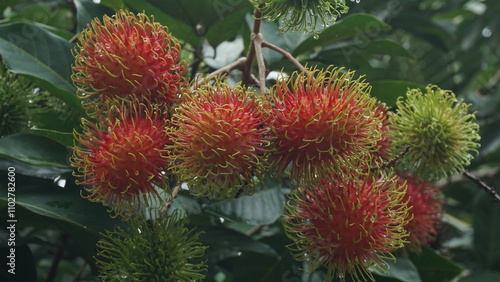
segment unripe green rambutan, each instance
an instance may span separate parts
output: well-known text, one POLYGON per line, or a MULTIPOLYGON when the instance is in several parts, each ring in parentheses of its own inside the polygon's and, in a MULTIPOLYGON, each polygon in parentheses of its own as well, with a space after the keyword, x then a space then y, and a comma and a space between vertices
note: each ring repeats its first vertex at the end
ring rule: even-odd
POLYGON ((404 228, 408 221, 408 208, 404 198, 406 186, 399 183, 397 177, 391 173, 386 174, 371 170, 363 174, 356 170, 347 169, 343 172, 321 180, 316 184, 302 187, 295 190, 289 196, 290 200, 287 204, 287 212, 284 222, 286 234, 295 242, 289 247, 297 260, 309 260, 311 271, 322 265, 328 269, 325 281, 332 281, 337 275, 343 282, 347 273, 357 281, 369 279, 374 280, 370 268, 383 271, 387 265, 384 259, 394 259, 392 252, 402 247, 408 234, 404 228))
POLYGON ((206 248, 197 241, 199 234, 185 228, 185 219, 183 219, 175 212, 170 216, 157 219, 153 221, 140 218, 133 218, 126 223, 130 224, 127 229, 117 228, 113 231, 108 231, 103 235, 103 239, 98 242, 97 264, 100 270, 99 277, 102 281, 199 281, 203 279, 206 266, 200 260, 206 248))
POLYGON ((0 137, 12 134, 18 133, 28 128, 29 115, 28 111, 29 109, 28 96, 32 90, 32 86, 27 80, 22 77, 10 72, 4 62, 0 60, 0 137))
POLYGON ((289 78, 278 81, 275 87, 271 88, 271 99, 273 103, 271 127, 276 138, 274 144, 275 150, 270 158, 272 167, 280 177, 291 166, 291 178, 297 182, 313 182, 318 178, 323 178, 345 167, 351 166, 352 161, 368 157, 379 149, 385 119, 382 108, 376 99, 369 95, 370 86, 360 78, 354 78, 354 71, 347 71, 341 68, 329 68, 325 70, 312 69, 293 73, 289 78))
POLYGON ((400 98, 397 102, 397 112, 390 117, 391 137, 396 153, 403 151, 409 145, 409 150, 399 162, 403 170, 409 170, 415 176, 428 180, 435 180, 448 176, 462 173, 465 167, 469 165, 473 158, 472 153, 478 153, 477 149, 480 145, 479 126, 473 122, 475 115, 468 112, 469 104, 457 99, 451 91, 442 90, 436 86, 429 85, 426 89, 426 93, 422 93, 420 89, 412 89, 408 90, 406 99, 400 98))
POLYGON ((79 88, 82 98, 91 98, 100 101, 110 98, 123 97, 127 95, 133 95, 140 99, 144 96, 152 102, 172 103, 177 97, 184 83, 182 77, 186 70, 187 66, 186 62, 179 63, 181 48, 176 38, 171 35, 166 27, 141 13, 137 15, 121 10, 112 17, 104 16, 103 21, 96 19, 79 35, 79 44, 75 50, 75 62, 72 78, 79 88))
POLYGON ((302 30, 306 32, 319 32, 323 30, 314 30, 317 26, 319 19, 323 29, 336 20, 341 14, 347 13, 348 9, 345 0, 251 0, 255 7, 261 10, 264 18, 270 21, 281 20, 280 28, 284 31, 291 29, 294 31, 302 30))
POLYGON ((77 169, 75 175, 85 179, 78 184, 85 185, 90 195, 86 196, 90 200, 109 205, 120 214, 135 212, 139 206, 140 200, 148 201, 148 195, 158 196, 155 187, 166 188, 165 179, 165 172, 168 168, 165 146, 169 141, 165 134, 164 129, 167 124, 166 107, 162 104, 151 104, 134 100, 108 100, 110 110, 104 115, 98 115, 97 124, 82 118, 83 133, 75 132, 75 146, 71 162, 77 169))
POLYGON ((189 188, 193 194, 206 196, 210 198, 227 199, 235 197, 242 189, 246 193, 253 193, 253 183, 255 177, 259 178, 265 169, 268 150, 270 144, 269 129, 265 124, 269 117, 266 108, 261 100, 242 86, 238 85, 233 89, 224 82, 217 80, 214 85, 207 84, 200 87, 193 93, 186 95, 172 118, 172 127, 168 128, 167 133, 173 144, 167 146, 173 172, 179 175, 181 181, 187 181, 189 188))

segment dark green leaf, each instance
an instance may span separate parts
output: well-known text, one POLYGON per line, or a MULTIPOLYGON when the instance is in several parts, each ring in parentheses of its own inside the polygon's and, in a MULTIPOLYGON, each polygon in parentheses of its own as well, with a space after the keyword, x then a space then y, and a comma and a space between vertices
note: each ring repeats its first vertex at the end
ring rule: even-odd
POLYGON ((225 201, 216 202, 208 205, 204 210, 208 213, 225 218, 230 220, 243 222, 256 225, 264 225, 273 223, 279 218, 284 211, 285 195, 280 187, 273 188, 260 191, 250 196, 244 196, 229 202, 225 201))
POLYGON ((374 54, 379 54, 395 56, 401 56, 411 58, 415 58, 415 56, 398 43, 392 40, 384 39, 378 39, 380 40, 369 41, 366 45, 361 48, 361 52, 365 53, 374 54))
POLYGON ((406 282, 421 282, 418 270, 408 256, 401 255, 396 258, 396 261, 390 259, 386 260, 389 266, 385 273, 381 273, 377 272, 381 276, 393 278, 406 282))
POLYGON ((101 19, 103 15, 113 16, 114 11, 107 7, 93 2, 88 0, 77 0, 74 1, 77 11, 77 32, 79 32, 86 28, 89 23, 95 18, 101 19))
POLYGON ((367 41, 364 39, 378 35, 380 32, 390 30, 391 27, 374 16, 372 15, 359 13, 361 14, 354 14, 346 17, 326 29, 320 34, 318 39, 311 37, 305 40, 297 47, 293 53, 296 56, 316 47, 328 45, 340 40, 351 37, 354 37, 355 41, 367 41))
POLYGON ((32 165, 22 162, 10 159, 6 159, 0 158, 0 171, 8 171, 8 167, 14 167, 17 174, 21 174, 27 176, 45 179, 53 180, 60 176, 64 174, 70 174, 73 170, 67 167, 65 168, 41 166, 36 166, 32 165))
POLYGON ((500 281, 500 272, 496 271, 483 271, 479 270, 473 272, 469 275, 459 280, 461 282, 469 282, 496 281, 500 281))
POLYGON ((199 237, 201 242, 210 247, 205 254, 207 258, 213 261, 219 261, 231 257, 235 257, 244 253, 255 253, 271 257, 278 257, 278 255, 273 248, 266 244, 255 240, 238 232, 225 228, 210 226, 198 226, 195 230, 204 232, 199 237))
POLYGON ((13 72, 26 75, 40 86, 58 97, 72 107, 76 109, 82 110, 80 101, 76 96, 76 90, 71 80, 71 65, 74 61, 71 51, 73 45, 66 40, 51 33, 33 24, 19 23, 0 25, 0 54, 7 62, 10 68, 13 72))
MULTIPOLYGON (((62 188, 54 184, 53 181, 37 179, 32 179, 20 175, 16 175, 16 186, 15 193, 16 209, 21 207, 35 214, 61 222, 61 224, 70 224, 80 230, 80 232, 90 232, 96 234, 115 225, 119 221, 110 217, 106 208, 100 204, 91 202, 81 196, 81 190, 70 183, 66 183, 66 188, 62 188)), ((4 180, 0 184, 2 186, 0 190, 0 202, 8 202, 4 180)), ((74 178, 68 178, 68 182, 72 179, 74 182, 74 178)), ((1 172, 6 174, 5 171, 1 172)))
POLYGON ((69 167, 69 162, 70 150, 59 143, 47 137, 37 135, 22 133, 23 134, 10 135, 0 139, 0 157, 13 159, 37 166, 47 166, 63 168, 69 167))
POLYGON ((372 86, 371 94, 375 97, 377 97, 380 101, 385 103, 389 106, 395 106, 396 102, 399 97, 406 97, 406 93, 408 89, 414 89, 416 88, 424 90, 425 88, 418 84, 412 82, 404 81, 388 80, 383 81, 377 81, 369 82, 372 86))
POLYGON ((140 0, 125 0, 124 2, 132 9, 136 12, 144 12, 148 15, 153 14, 156 21, 168 27, 169 31, 177 38, 190 44, 195 48, 201 45, 202 41, 197 35, 194 28, 183 22, 173 17, 166 12, 164 12, 159 8, 146 1, 140 0))
POLYGON ((418 270, 420 277, 423 281, 450 281, 462 272, 462 268, 458 265, 446 258, 440 255, 430 248, 431 247, 423 246, 421 254, 411 254, 410 257, 411 260, 418 270))
POLYGON ((65 132, 61 132, 53 130, 34 128, 36 129, 30 129, 33 134, 46 136, 47 137, 65 146, 70 147, 74 145, 74 137, 73 133, 65 132))
POLYGON ((485 192, 480 198, 475 207, 473 212, 474 220, 474 249, 476 253, 476 258, 483 268, 493 270, 500 269, 500 204, 493 202, 492 198, 485 192))

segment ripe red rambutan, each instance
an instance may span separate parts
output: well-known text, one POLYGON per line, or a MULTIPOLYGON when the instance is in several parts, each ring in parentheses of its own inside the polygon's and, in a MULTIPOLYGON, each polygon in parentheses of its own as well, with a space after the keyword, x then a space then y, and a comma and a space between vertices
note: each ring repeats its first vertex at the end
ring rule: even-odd
POLYGON ((274 103, 272 127, 276 138, 275 143, 276 150, 271 157, 271 163, 278 175, 282 175, 291 163, 291 178, 301 183, 310 182, 336 172, 342 167, 349 166, 352 160, 362 158, 372 152, 376 151, 376 144, 381 140, 383 117, 380 113, 378 101, 369 95, 370 86, 360 78, 354 79, 354 72, 335 68, 329 68, 325 70, 312 69, 293 73, 290 78, 280 80, 271 91, 271 99, 274 103))
POLYGON ((376 153, 383 158, 390 158, 390 151, 392 150, 392 146, 390 136, 390 127, 389 120, 388 107, 383 103, 379 102, 376 114, 378 116, 379 114, 382 118, 382 123, 380 127, 381 133, 381 138, 375 142, 375 146, 377 149, 376 153))
POLYGON ((442 206, 441 190, 435 186, 434 182, 427 182, 413 176, 405 175, 400 177, 399 183, 402 183, 406 182, 407 188, 403 201, 408 202, 408 206, 411 208, 408 217, 409 221, 405 228, 409 233, 411 235, 406 239, 410 242, 406 247, 411 251, 420 252, 422 245, 426 245, 432 242, 435 238, 441 224, 442 206))
POLYGON ((403 247, 404 239, 408 235, 404 228, 408 218, 408 208, 403 199, 406 186, 399 183, 394 175, 384 175, 372 170, 365 174, 361 174, 355 170, 346 169, 343 173, 335 175, 328 180, 323 179, 313 185, 296 189, 288 196, 291 200, 287 205, 287 213, 284 223, 286 234, 295 242, 288 246, 297 260, 310 260, 311 271, 322 265, 328 268, 326 280, 330 281, 336 276, 344 280, 347 273, 357 280, 369 278, 374 279, 369 267, 383 271, 387 264, 384 260, 389 258, 394 259, 392 252, 397 249, 403 247))
POLYGON ((170 34, 167 27, 163 26, 141 13, 136 16, 132 13, 121 10, 112 17, 104 16, 103 21, 96 19, 82 31, 79 37, 79 44, 75 50, 75 62, 72 79, 78 86, 83 98, 94 97, 106 98, 121 97, 131 94, 140 97, 145 96, 152 102, 159 102, 172 103, 175 99, 184 83, 182 76, 185 72, 187 67, 187 63, 179 63, 181 49, 177 39, 170 34))
POLYGON ((172 171, 179 174, 181 180, 186 181, 193 194, 206 196, 219 199, 236 197, 241 188, 250 194, 253 190, 253 178, 261 175, 266 163, 266 156, 270 142, 268 134, 269 129, 264 125, 268 118, 263 102, 238 84, 233 90, 227 83, 217 80, 214 85, 204 85, 185 97, 172 118, 172 126, 166 131, 172 143, 169 147, 169 157, 172 161, 172 171))
POLYGON ((98 116, 98 123, 95 124, 88 120, 82 119, 83 134, 75 132, 75 146, 71 162, 77 169, 76 175, 85 179, 78 184, 90 186, 86 190, 90 192, 88 199, 118 208, 130 203, 137 204, 136 200, 147 200, 146 194, 149 193, 154 196, 158 196, 154 186, 165 188, 164 173, 168 165, 164 148, 168 141, 164 129, 167 123, 166 108, 159 104, 151 104, 134 100, 120 100, 114 102, 105 116, 98 116))

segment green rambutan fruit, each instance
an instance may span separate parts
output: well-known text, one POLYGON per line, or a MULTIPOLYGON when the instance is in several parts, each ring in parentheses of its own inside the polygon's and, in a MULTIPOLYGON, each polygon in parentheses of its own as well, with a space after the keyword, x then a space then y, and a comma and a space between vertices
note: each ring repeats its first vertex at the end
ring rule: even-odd
POLYGON ((462 99, 458 99, 451 91, 443 90, 435 86, 429 85, 424 93, 418 89, 409 89, 406 95, 406 99, 400 98, 397 102, 397 112, 390 117, 391 137, 396 154, 403 151, 409 145, 409 150, 398 162, 403 170, 410 171, 414 176, 428 180, 437 180, 444 177, 462 173, 465 167, 470 165, 474 153, 478 153, 477 149, 480 145, 479 125, 473 122, 476 114, 468 112, 469 104, 464 103, 462 99))
POLYGON ((172 215, 154 220, 146 220, 142 218, 133 218, 127 222, 129 228, 125 229, 118 227, 112 231, 108 231, 103 234, 103 239, 98 242, 97 264, 100 270, 99 277, 102 281, 199 281, 203 279, 206 267, 201 260, 206 248, 198 242, 199 233, 189 230, 185 225, 186 220, 180 217, 176 211, 172 215))

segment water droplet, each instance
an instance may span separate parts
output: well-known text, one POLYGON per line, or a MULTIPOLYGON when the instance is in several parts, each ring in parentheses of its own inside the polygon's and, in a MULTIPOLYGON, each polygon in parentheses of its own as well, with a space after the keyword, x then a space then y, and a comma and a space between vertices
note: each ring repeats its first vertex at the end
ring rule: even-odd
POLYGON ((315 40, 319 39, 319 34, 315 33, 313 36, 313 39, 317 39, 315 40))

